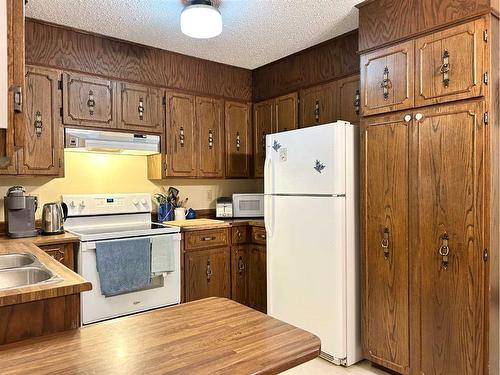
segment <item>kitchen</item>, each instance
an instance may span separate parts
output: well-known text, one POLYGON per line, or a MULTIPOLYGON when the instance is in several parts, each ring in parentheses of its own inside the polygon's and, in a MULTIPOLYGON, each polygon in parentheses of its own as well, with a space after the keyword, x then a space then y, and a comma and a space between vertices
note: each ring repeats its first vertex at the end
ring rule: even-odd
POLYGON ((0 41, 4 85, 0 99, 0 190, 5 208, 0 245, 0 274, 19 274, 35 268, 44 281, 8 288, 0 282, 0 365, 5 373, 224 373, 385 374, 499 374, 498 157, 499 0, 433 1, 429 0, 305 1, 299 4, 280 1, 155 1, 150 3, 98 1, 5 0, 0 27, 5 30, 0 41), (21 228, 44 230, 46 234, 20 238, 21 228), (81 347, 92 361, 66 348, 81 347), (108 358, 98 354, 106 347, 114 347, 108 358))

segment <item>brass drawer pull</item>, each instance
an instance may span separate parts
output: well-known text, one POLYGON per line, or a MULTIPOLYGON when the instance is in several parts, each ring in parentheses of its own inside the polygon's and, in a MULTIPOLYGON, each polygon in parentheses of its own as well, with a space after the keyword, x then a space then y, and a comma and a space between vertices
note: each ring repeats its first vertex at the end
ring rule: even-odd
POLYGON ((207 266, 206 271, 207 281, 210 281, 213 275, 212 269, 211 267, 210 260, 207 261, 207 266))
POLYGON ((360 91, 358 88, 355 92, 354 109, 356 114, 359 115, 360 113, 361 99, 360 95, 360 91))
POLYGON ((242 234, 241 231, 237 230, 236 233, 236 234, 239 240, 240 239, 242 238, 242 234))
POLYGON ((317 100, 315 102, 315 107, 314 111, 315 121, 318 122, 320 121, 320 102, 321 101, 317 100))
POLYGON ((382 241, 381 246, 383 250, 384 256, 387 260, 390 254, 389 247, 389 230, 388 228, 384 228, 383 237, 382 241))
POLYGON ((449 52, 446 48, 443 53, 442 60, 443 62, 440 68, 440 72, 442 75, 442 79, 444 87, 448 87, 450 81, 449 77, 450 67, 449 58, 450 60, 450 54, 449 52))
POLYGON ((384 69, 383 75, 383 79, 380 85, 383 90, 383 96, 384 100, 388 100, 389 96, 389 88, 393 87, 392 86, 392 83, 390 79, 389 78, 389 68, 386 66, 384 69))
POLYGON ((209 129, 208 136, 208 145, 209 149, 212 149, 214 144, 214 134, 212 130, 213 129, 209 129))
POLYGON ((245 269, 245 265, 243 260, 241 256, 240 255, 238 262, 238 270, 239 274, 242 274, 243 273, 245 269))
POLYGON ((202 241, 211 241, 216 239, 217 238, 213 236, 211 237, 204 237, 203 236, 202 241))
POLYGON ((90 115, 92 116, 94 113, 95 108, 96 104, 93 91, 91 90, 89 90, 87 105, 89 110, 90 115))
POLYGON ((185 143, 185 139, 184 128, 183 127, 180 127, 179 140, 181 148, 182 146, 183 148, 185 143))
POLYGON ((449 258, 448 260, 450 250, 449 247, 448 243, 449 239, 448 234, 445 232, 441 237, 442 244, 441 245, 439 249, 439 254, 442 258, 441 264, 443 269, 447 270, 449 263, 449 258))
POLYGON ((40 111, 37 111, 35 115, 35 120, 34 124, 36 136, 39 137, 41 136, 43 128, 42 115, 40 111))
POLYGON ((240 151, 241 143, 241 139, 240 134, 238 131, 236 134, 236 147, 237 151, 240 151))
POLYGON ((145 110, 143 98, 141 98, 143 97, 139 98, 139 102, 138 109, 139 119, 142 120, 143 120, 145 110))
POLYGON ((261 234, 259 235, 261 239, 266 239, 266 235, 265 234, 261 234))

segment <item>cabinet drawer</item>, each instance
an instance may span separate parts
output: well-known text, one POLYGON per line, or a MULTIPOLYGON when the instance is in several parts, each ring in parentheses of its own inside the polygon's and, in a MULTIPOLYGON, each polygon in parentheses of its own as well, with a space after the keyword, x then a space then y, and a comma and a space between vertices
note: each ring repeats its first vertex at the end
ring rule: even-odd
POLYGON ((228 237, 228 228, 222 228, 220 229, 215 229, 199 231, 187 232, 185 235, 185 242, 186 240, 185 249, 188 250, 194 250, 206 248, 227 246, 229 244, 228 237))
POLYGON ((486 27, 484 18, 417 39, 416 44, 416 82, 415 103, 417 107, 481 96, 485 94, 484 73, 486 51, 488 44, 483 41, 483 33, 486 27))
POLYGON ((64 265, 68 268, 74 271, 74 261, 73 244, 58 244, 54 245, 37 246, 41 249, 56 260, 64 265))
POLYGON ((232 244, 243 244, 247 242, 248 240, 248 228, 245 224, 245 226, 237 226, 232 228, 232 244))
POLYGON ((261 227, 252 227, 251 231, 252 233, 252 243, 261 244, 266 244, 266 232, 265 228, 261 227))

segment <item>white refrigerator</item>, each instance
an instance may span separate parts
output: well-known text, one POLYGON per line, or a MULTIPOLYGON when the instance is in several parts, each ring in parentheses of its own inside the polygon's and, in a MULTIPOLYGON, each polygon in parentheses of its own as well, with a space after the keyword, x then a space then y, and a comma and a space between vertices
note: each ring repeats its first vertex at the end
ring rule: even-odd
POLYGON ((267 303, 269 315, 315 334, 321 339, 321 356, 335 364, 348 366, 362 359, 361 345, 359 252, 358 237, 358 127, 346 122, 340 122, 268 135, 266 139, 265 184, 265 223, 267 235, 267 303))

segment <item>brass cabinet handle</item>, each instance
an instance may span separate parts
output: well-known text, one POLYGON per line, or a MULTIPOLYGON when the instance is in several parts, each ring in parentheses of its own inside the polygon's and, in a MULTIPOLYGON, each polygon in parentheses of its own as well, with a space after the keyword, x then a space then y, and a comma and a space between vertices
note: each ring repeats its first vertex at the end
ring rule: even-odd
POLYGON ((380 85, 383 90, 383 96, 384 100, 388 100, 389 96, 389 88, 392 87, 392 83, 389 77, 389 69, 387 66, 384 68, 383 75, 383 79, 380 85))
POLYGON ((412 115, 410 114, 408 114, 404 116, 404 120, 407 124, 408 123, 412 120, 412 115))
POLYGON ((210 241, 215 240, 215 237, 213 236, 211 237, 204 237, 203 236, 202 241, 210 241))
POLYGON ((46 253, 57 261, 62 262, 64 261, 64 252, 57 248, 55 249, 49 249, 45 250, 46 253))
POLYGON ((236 234, 239 240, 240 239, 242 238, 242 234, 241 231, 237 230, 236 233, 236 234))
POLYGON ((138 112, 140 120, 143 120, 145 109, 144 105, 144 101, 142 97, 140 98, 139 99, 138 112))
POLYGON ((266 239, 266 235, 265 234, 261 234, 260 236, 262 239, 266 239))
POLYGON ((384 228, 383 237, 381 244, 381 246, 383 250, 384 256, 386 259, 388 258, 390 254, 389 247, 389 230, 386 226, 386 228, 384 228))
POLYGON ((318 122, 320 121, 320 102, 321 101, 317 100, 315 102, 315 108, 314 113, 315 117, 315 121, 318 122))
POLYGON ((360 95, 360 91, 358 88, 355 92, 355 96, 354 105, 355 112, 358 116, 360 113, 361 99, 360 95))
POLYGON ((208 260, 207 263, 206 271, 207 281, 210 281, 213 275, 213 272, 211 267, 210 260, 208 260))
POLYGON ((209 149, 211 149, 213 148, 214 140, 214 134, 212 130, 213 129, 209 129, 208 136, 208 145, 209 149))
POLYGON ((241 139, 240 134, 238 131, 236 134, 236 147, 237 151, 239 151, 241 146, 241 139))
POLYGON ((96 104, 93 91, 91 90, 89 90, 87 105, 89 110, 90 115, 93 115, 94 113, 95 108, 96 104))
POLYGON ((37 111, 35 115, 34 128, 35 126, 35 133, 37 137, 40 137, 42 133, 43 128, 42 115, 40 111, 37 111))
POLYGON ((441 237, 441 245, 439 249, 439 254, 442 258, 441 263, 441 265, 443 269, 447 269, 449 264, 449 258, 448 260, 450 250, 449 247, 448 240, 449 242, 449 237, 447 233, 445 232, 441 237))
POLYGON ((184 128, 183 127, 180 127, 179 140, 181 148, 182 146, 183 148, 185 143, 185 139, 184 128))
POLYGON ((245 269, 245 265, 243 260, 241 256, 240 255, 238 262, 238 270, 239 274, 242 274, 243 273, 245 269))
POLYGON ((442 75, 442 79, 444 87, 448 87, 450 82, 449 78, 450 66, 449 59, 450 61, 450 54, 449 52, 446 48, 443 52, 442 58, 442 62, 443 62, 440 68, 440 72, 442 75))

